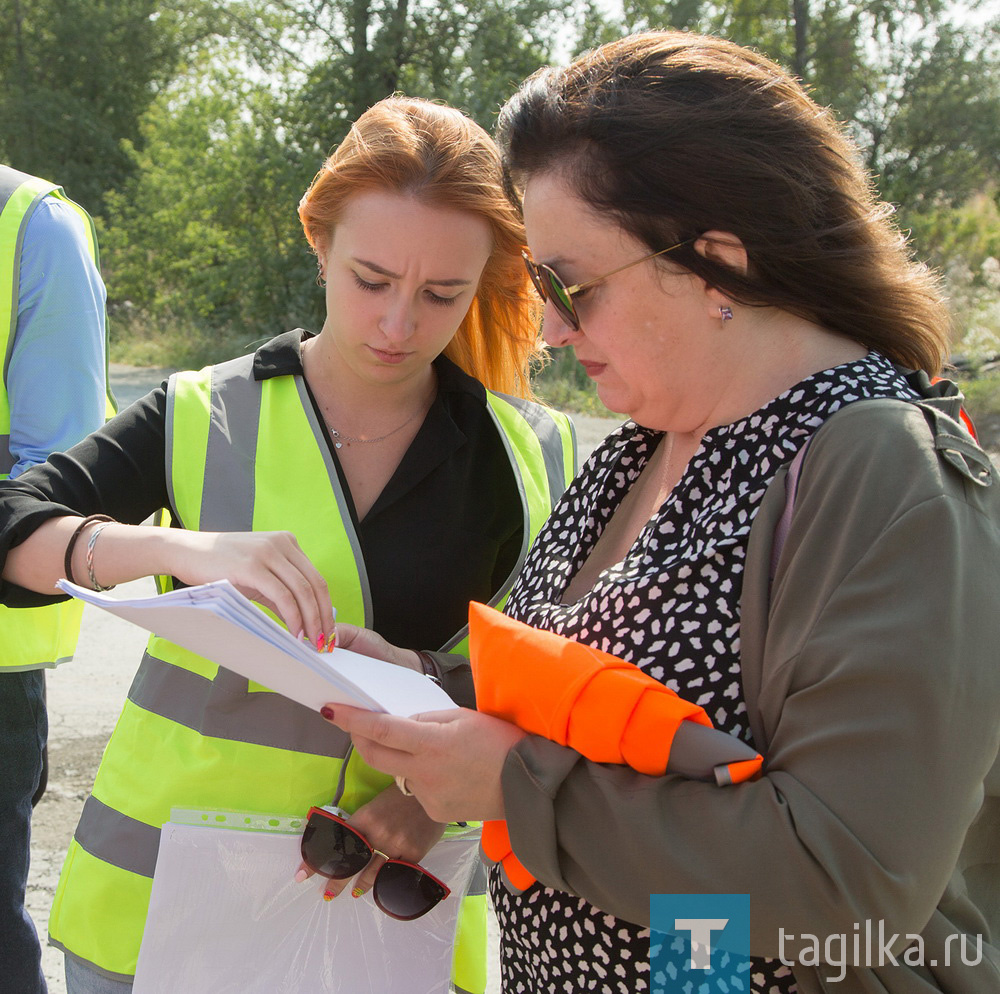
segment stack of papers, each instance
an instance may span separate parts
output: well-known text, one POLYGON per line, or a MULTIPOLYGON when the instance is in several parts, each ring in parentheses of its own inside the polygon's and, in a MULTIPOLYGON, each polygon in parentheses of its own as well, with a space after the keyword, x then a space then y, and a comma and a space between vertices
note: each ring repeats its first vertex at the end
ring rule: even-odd
POLYGON ((405 716, 423 712, 449 709, 457 706, 443 690, 420 673, 338 647, 329 653, 320 653, 309 643, 300 641, 225 580, 185 588, 150 597, 119 599, 61 580, 57 584, 66 593, 144 628, 290 699, 317 711, 325 704, 344 703, 369 710, 405 716))

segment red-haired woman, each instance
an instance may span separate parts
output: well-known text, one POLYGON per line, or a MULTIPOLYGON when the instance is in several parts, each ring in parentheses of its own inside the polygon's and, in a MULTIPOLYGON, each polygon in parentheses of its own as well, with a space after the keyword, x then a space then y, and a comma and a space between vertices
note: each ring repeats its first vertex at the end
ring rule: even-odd
MULTIPOLYGON (((450 649, 463 641, 469 599, 499 600, 507 591, 555 498, 574 474, 574 441, 568 420, 530 400, 529 370, 538 352, 539 307, 521 259, 524 237, 518 211, 504 196, 499 152, 487 134, 460 112, 425 101, 391 97, 366 112, 323 166, 298 208, 325 289, 328 316, 319 334, 289 331, 249 355, 197 372, 178 374, 81 444, 11 484, 2 495, 5 604, 24 606, 48 603, 55 580, 65 575, 98 589, 153 573, 190 585, 225 577, 321 648, 333 634, 332 601, 342 619, 372 626, 394 642, 416 649, 450 649), (139 524, 160 507, 169 510, 171 529, 139 524)), ((306 709, 264 692, 163 640, 153 637, 105 755, 65 863, 50 922, 50 938, 65 951, 71 993, 131 987, 162 826, 175 806, 303 814, 312 806, 337 802, 378 849, 418 862, 443 831, 388 779, 351 755, 349 738, 306 709)), ((469 669, 458 656, 446 673, 411 652, 404 665, 431 670, 456 700, 472 704, 469 669)), ((482 989, 483 946, 456 982, 466 990, 482 989)), ((360 893, 371 887, 375 863, 351 885, 360 893)), ((348 883, 332 881, 334 895, 348 883)))

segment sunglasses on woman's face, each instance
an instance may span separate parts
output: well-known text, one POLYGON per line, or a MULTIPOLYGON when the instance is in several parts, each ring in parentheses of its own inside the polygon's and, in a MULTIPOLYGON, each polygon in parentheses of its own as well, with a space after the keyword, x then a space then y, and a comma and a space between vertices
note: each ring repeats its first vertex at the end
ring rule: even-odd
POLYGON ((381 911, 392 918, 403 921, 414 920, 429 912, 451 892, 447 886, 419 865, 390 857, 373 848, 365 837, 337 815, 322 808, 312 807, 301 840, 301 859, 313 872, 332 879, 345 879, 354 876, 365 868, 376 854, 387 860, 379 869, 372 890, 373 899, 381 911))
POLYGON ((544 301, 551 301, 561 318, 576 331, 580 330, 580 322, 572 299, 574 295, 618 273, 682 246, 695 239, 688 239, 669 247, 652 253, 601 276, 572 286, 567 286, 554 270, 547 265, 534 262, 527 251, 522 250, 522 255, 528 272, 536 289, 544 301))

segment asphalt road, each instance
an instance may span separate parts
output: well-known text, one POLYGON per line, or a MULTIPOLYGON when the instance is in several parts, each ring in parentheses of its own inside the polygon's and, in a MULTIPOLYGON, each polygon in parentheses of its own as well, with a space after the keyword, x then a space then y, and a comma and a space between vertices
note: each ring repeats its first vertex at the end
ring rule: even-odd
MULTIPOLYGON (((48 790, 36 810, 33 823, 32 861, 27 904, 44 942, 51 903, 64 855, 95 774, 103 749, 113 728, 145 644, 147 633, 98 609, 87 606, 75 661, 48 674, 49 743, 50 769, 48 790)), ((111 371, 112 386, 122 408, 160 384, 170 370, 114 366, 111 371)), ((618 422, 589 417, 575 417, 581 461, 618 422)), ((66 994, 61 953, 43 944, 43 966, 51 994, 66 994)), ((114 595, 125 597, 153 595, 153 581, 148 578, 119 586, 114 595)), ((499 994, 492 961, 488 994, 499 994)))

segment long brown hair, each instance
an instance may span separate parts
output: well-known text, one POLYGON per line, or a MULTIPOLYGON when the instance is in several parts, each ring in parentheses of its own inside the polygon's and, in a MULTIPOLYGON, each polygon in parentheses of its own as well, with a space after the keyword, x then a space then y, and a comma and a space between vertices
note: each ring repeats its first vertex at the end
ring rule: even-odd
POLYGON ((490 389, 529 398, 531 365, 542 356, 539 335, 541 305, 520 258, 525 237, 519 211, 505 196, 501 162, 495 143, 481 127, 457 110, 423 100, 393 96, 376 103, 355 122, 348 135, 325 162, 299 204, 299 216, 313 251, 327 240, 351 197, 363 191, 382 190, 417 196, 422 202, 478 215, 490 225, 494 245, 482 275, 472 305, 444 354, 490 389))
POLYGON ((743 241, 750 263, 746 276, 701 256, 689 244, 669 257, 742 304, 776 306, 836 331, 908 367, 936 373, 947 356, 951 325, 934 276, 911 258, 902 235, 891 223, 891 207, 878 203, 854 145, 830 113, 813 102, 796 80, 764 56, 721 39, 678 32, 647 32, 601 46, 562 69, 544 68, 529 78, 501 112, 497 134, 506 166, 509 195, 516 200, 530 174, 556 170, 566 177, 581 198, 599 213, 612 215, 627 231, 654 251, 711 230, 731 231, 743 241))

